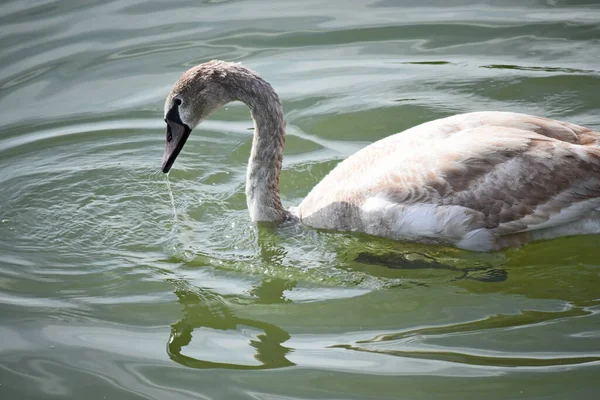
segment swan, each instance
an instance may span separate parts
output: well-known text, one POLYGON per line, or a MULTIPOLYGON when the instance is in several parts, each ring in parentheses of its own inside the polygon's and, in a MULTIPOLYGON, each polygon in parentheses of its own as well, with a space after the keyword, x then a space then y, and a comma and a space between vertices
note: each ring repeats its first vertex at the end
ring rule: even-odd
POLYGON ((370 144, 344 160, 313 188, 299 206, 285 210, 280 200, 279 183, 285 137, 286 123, 279 98, 271 85, 250 69, 238 63, 215 60, 195 66, 182 74, 168 95, 164 107, 164 119, 167 125, 166 144, 161 171, 168 173, 193 129, 212 112, 231 101, 241 101, 249 107, 254 121, 254 133, 246 180, 246 197, 251 220, 255 222, 273 222, 296 221, 314 228, 343 231, 355 231, 402 241, 447 245, 474 251, 493 251, 538 240, 572 235, 600 233, 600 132, 569 123, 523 114, 507 112, 473 112, 430 121, 370 144))

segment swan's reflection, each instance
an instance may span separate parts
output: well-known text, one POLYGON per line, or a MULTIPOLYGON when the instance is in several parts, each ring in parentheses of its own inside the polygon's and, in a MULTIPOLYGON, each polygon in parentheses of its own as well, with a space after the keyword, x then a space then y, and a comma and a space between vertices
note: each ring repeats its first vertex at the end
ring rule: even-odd
MULTIPOLYGON (((198 368, 262 369, 287 367, 294 364, 285 357, 291 350, 281 345, 291 337, 288 333, 277 326, 264 322, 236 316, 227 303, 225 297, 211 292, 207 290, 189 286, 186 282, 177 281, 175 293, 183 309, 183 318, 171 326, 171 334, 167 347, 167 352, 172 360, 187 367, 198 368), (202 360, 182 354, 182 349, 191 343, 194 330, 205 328, 221 330, 237 330, 241 326, 252 327, 264 332, 249 340, 249 345, 255 349, 254 357, 261 365, 253 365, 235 364, 202 360)), ((286 302, 284 292, 294 287, 295 283, 281 279, 266 278, 259 284, 252 288, 249 293, 256 297, 254 303, 269 304, 286 302)), ((280 249, 273 248, 271 240, 261 241, 261 258, 263 262, 276 263, 281 256, 280 249)))
MULTIPOLYGON (((194 368, 261 369, 279 368, 294 365, 285 357, 291 350, 281 345, 291 337, 285 330, 265 322, 239 317, 234 314, 221 296, 206 290, 194 288, 194 290, 185 287, 185 283, 179 282, 175 293, 183 309, 183 318, 172 325, 170 337, 167 346, 167 353, 172 360, 183 365, 194 368), (208 361, 195 358, 183 354, 182 349, 191 343, 194 330, 205 328, 220 330, 237 330, 242 326, 255 328, 263 332, 257 335, 255 339, 249 339, 249 345, 255 349, 254 357, 261 365, 248 365, 208 361)), ((263 287, 262 291, 273 292, 263 287)), ((269 285, 271 281, 266 281, 265 285, 269 285)), ((280 282, 274 283, 280 287, 280 282)), ((260 289, 255 293, 261 293, 260 289)))
MULTIPOLYGON (((186 366, 194 368, 264 369, 278 368, 295 365, 285 357, 291 350, 281 345, 291 337, 288 333, 277 326, 261 321, 238 317, 227 304, 228 296, 222 296, 205 289, 193 287, 184 281, 174 281, 176 287, 175 294, 183 310, 183 318, 172 325, 170 337, 167 346, 167 353, 172 360, 186 366), (191 344, 194 330, 205 328, 227 331, 239 331, 243 326, 257 329, 263 332, 248 340, 248 344, 255 349, 254 357, 261 365, 247 365, 203 360, 182 354, 182 349, 191 344)), ((284 295, 284 291, 292 289, 296 282, 282 279, 265 277, 259 284, 251 288, 249 292, 253 297, 253 304, 274 304, 288 302, 284 295)), ((278 244, 276 232, 267 226, 258 228, 258 244, 260 251, 260 260, 263 264, 275 266, 281 263, 286 254, 284 248, 278 244)), ((244 303, 249 300, 244 298, 244 303)))

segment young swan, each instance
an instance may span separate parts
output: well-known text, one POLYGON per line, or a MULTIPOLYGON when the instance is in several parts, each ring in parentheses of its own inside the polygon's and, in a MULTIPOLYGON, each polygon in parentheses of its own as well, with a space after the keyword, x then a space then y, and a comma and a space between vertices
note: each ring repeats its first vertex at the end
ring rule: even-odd
POLYGON ((297 220, 311 227, 347 231, 357 231, 398 240, 451 245, 470 250, 487 251, 518 245, 534 240, 570 235, 600 233, 600 133, 577 125, 528 115, 504 112, 479 112, 457 115, 422 124, 369 145, 343 161, 320 182, 297 208, 285 210, 278 194, 286 125, 280 100, 270 84, 243 65, 221 61, 210 61, 190 69, 176 82, 165 103, 164 113, 167 126, 167 139, 162 168, 164 174, 169 171, 193 129, 212 112, 230 101, 240 101, 249 106, 256 127, 247 171, 246 192, 248 207, 252 221, 274 221, 297 220))

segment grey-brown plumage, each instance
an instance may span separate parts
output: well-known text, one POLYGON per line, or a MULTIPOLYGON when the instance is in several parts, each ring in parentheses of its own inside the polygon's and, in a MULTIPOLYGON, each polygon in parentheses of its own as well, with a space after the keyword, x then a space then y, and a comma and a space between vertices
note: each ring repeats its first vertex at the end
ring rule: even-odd
MULTIPOLYGON (((191 68, 176 83, 165 104, 165 115, 170 128, 189 131, 213 111, 228 102, 238 100, 249 105, 255 124, 255 133, 248 167, 246 195, 252 221, 282 221, 291 217, 316 228, 364 232, 393 239, 446 244, 474 250, 492 250, 541 238, 600 232, 600 133, 573 124, 516 113, 492 112, 469 113, 429 122, 373 143, 343 161, 314 188, 299 206, 289 211, 282 207, 279 195, 279 182, 285 133, 285 120, 279 99, 272 87, 251 70, 238 64, 213 61, 191 68), (172 115, 179 115, 181 122, 170 121, 172 115)), ((167 171, 178 152, 172 154, 173 143, 168 142, 165 160, 170 159, 167 171)))

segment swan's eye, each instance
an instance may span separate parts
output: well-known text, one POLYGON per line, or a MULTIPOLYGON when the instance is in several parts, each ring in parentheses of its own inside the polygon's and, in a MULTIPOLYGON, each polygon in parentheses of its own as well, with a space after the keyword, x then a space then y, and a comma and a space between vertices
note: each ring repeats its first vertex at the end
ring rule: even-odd
POLYGON ((182 100, 179 98, 175 98, 174 101, 174 105, 179 106, 182 104, 182 100))

